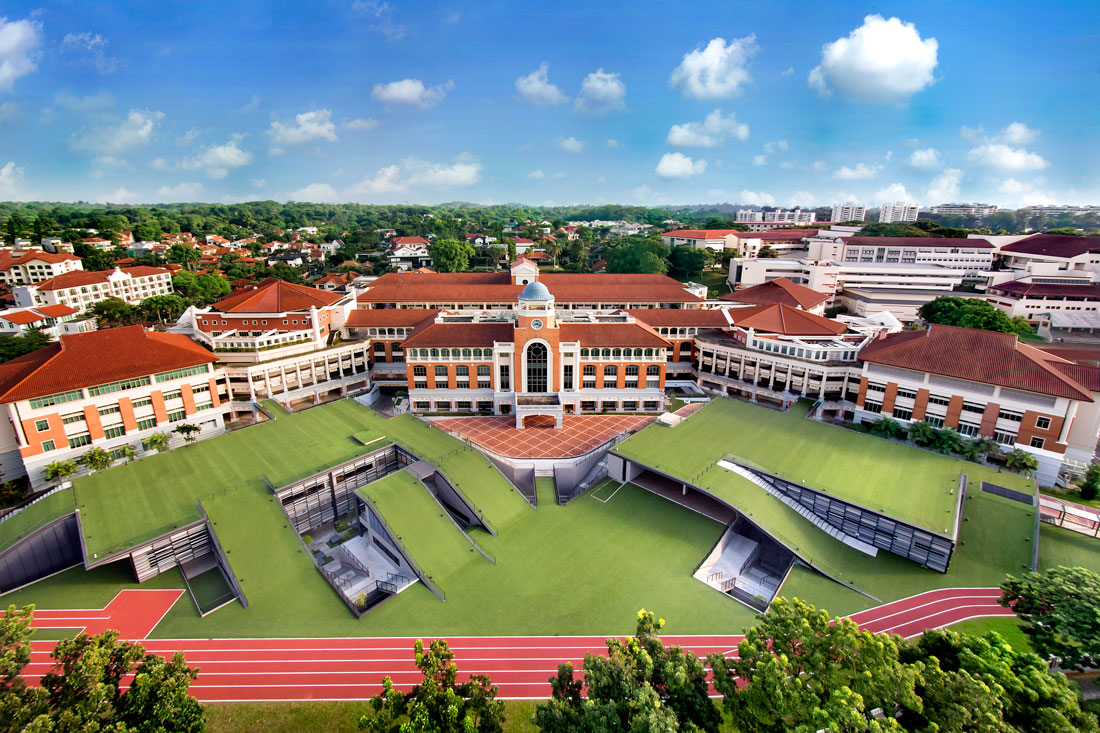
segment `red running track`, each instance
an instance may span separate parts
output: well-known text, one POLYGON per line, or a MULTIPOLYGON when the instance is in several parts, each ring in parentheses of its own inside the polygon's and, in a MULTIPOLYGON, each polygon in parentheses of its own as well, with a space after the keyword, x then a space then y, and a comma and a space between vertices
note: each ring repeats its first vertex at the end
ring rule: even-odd
MULTIPOLYGON (((182 591, 124 590, 103 609, 35 612, 34 626, 42 628, 82 628, 91 633, 117 627, 124 639, 141 640, 148 650, 167 655, 182 650, 189 664, 201 668, 199 678, 189 689, 201 701, 320 700, 360 700, 381 691, 381 678, 388 674, 399 688, 408 689, 422 679, 411 658, 415 637, 163 640, 146 638, 180 596, 182 591)), ((488 673, 504 699, 545 699, 551 693, 548 679, 556 674, 558 664, 570 660, 578 670, 586 653, 606 654, 605 636, 538 636, 530 637, 447 637, 461 674, 488 673)), ((851 615, 864 629, 909 637, 971 618, 1013 615, 1012 611, 999 605, 1000 589, 962 588, 931 591, 851 615)), ((717 653, 734 656, 741 635, 662 636, 666 643, 680 645, 701 656, 717 653)), ((55 642, 32 642, 32 660, 25 673, 32 679, 50 670, 49 653, 55 642)))

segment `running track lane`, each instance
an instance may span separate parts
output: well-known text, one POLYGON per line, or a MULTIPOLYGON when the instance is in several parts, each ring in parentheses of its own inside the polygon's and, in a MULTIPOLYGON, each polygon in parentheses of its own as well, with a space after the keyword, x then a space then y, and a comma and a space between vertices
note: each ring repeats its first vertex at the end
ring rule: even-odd
MULTIPOLYGON (((359 700, 381 691, 381 678, 389 674, 398 688, 407 689, 422 680, 411 658, 415 637, 373 638, 149 640, 148 635, 183 591, 124 590, 103 609, 35 612, 36 628, 82 628, 91 633, 117 627, 125 638, 142 641, 148 650, 166 655, 183 650, 188 664, 200 667, 199 679, 189 689, 201 701, 320 700, 359 700)), ((447 637, 462 675, 488 673, 503 699, 545 699, 551 693, 548 679, 556 674, 558 664, 570 660, 578 671, 586 653, 606 654, 605 636, 447 637)), ((1011 616, 1014 612, 999 605, 1000 589, 962 588, 931 591, 854 614, 850 617, 868 631, 894 633, 907 637, 974 617, 1011 616)), ((741 635, 662 636, 666 644, 680 645, 701 656, 716 652, 733 657, 741 635)), ((32 660, 25 673, 33 678, 50 670, 49 653, 55 642, 32 642, 32 660)))

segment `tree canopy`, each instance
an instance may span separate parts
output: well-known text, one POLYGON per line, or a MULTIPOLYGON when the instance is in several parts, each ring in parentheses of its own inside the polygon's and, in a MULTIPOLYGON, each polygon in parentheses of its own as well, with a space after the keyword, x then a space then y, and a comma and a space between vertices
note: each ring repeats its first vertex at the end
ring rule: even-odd
POLYGON ((440 272, 460 272, 466 270, 469 266, 470 259, 476 254, 475 248, 468 242, 449 239, 437 239, 429 244, 429 252, 431 256, 434 269, 440 272))
POLYGON ((659 237, 628 237, 615 245, 608 247, 605 254, 608 272, 619 273, 665 274, 669 268, 670 247, 662 242, 659 237))
POLYGON ((1044 657, 1060 659, 1063 666, 1070 668, 1094 667, 1100 665, 1100 575, 1086 568, 1058 566, 1041 573, 1029 572, 1020 577, 1008 576, 1001 586, 1004 593, 1000 601, 1002 605, 1012 608, 1023 621, 1023 628, 1036 652, 1044 657))
POLYGON ((920 307, 918 313, 925 322, 1021 335, 1028 335, 1032 333, 1031 327, 1022 316, 1011 317, 984 300, 977 298, 965 298, 957 296, 940 296, 920 307))

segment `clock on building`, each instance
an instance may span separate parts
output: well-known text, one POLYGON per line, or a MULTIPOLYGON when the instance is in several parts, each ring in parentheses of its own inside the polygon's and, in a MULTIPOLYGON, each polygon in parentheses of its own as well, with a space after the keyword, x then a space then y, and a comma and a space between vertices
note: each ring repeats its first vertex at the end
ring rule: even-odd
POLYGON ((540 319, 533 319, 530 324, 532 329, 536 330, 540 330, 543 326, 543 321, 540 319))

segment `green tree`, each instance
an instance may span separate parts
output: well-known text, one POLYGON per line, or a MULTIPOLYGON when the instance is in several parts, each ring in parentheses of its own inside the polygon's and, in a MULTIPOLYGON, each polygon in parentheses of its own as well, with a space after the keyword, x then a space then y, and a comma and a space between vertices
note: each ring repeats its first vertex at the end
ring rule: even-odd
POLYGON ((48 464, 44 467, 44 474, 47 481, 54 482, 59 482, 64 480, 78 471, 78 464, 73 460, 66 459, 52 462, 48 464))
POLYGON ((96 318, 99 327, 104 328, 131 325, 137 322, 140 317, 138 309, 117 297, 110 297, 92 304, 89 310, 92 316, 96 318))
POLYGON ((919 445, 925 447, 930 447, 935 439, 937 428, 929 423, 924 421, 915 421, 910 424, 909 433, 909 438, 919 445))
POLYGON ((177 426, 172 431, 179 434, 184 438, 185 442, 190 443, 195 442, 197 438, 197 434, 201 431, 200 427, 195 425, 183 423, 177 426))
POLYGON ((85 452, 80 458, 80 462, 93 471, 100 471, 105 470, 112 465, 113 459, 107 451, 100 447, 95 447, 85 452))
POLYGON ((162 324, 177 320, 187 308, 187 301, 178 295, 169 294, 148 297, 140 302, 138 309, 142 316, 148 320, 156 320, 162 324))
POLYGON ((962 440, 959 445, 956 451, 960 457, 966 460, 977 462, 980 458, 982 454, 981 448, 977 440, 962 440))
POLYGON ((978 298, 964 298, 957 296, 941 296, 923 305, 917 312, 925 322, 1021 335, 1030 335, 1032 331, 1031 327, 1023 317, 1017 316, 1012 318, 986 301, 978 298))
POLYGON ((1093 464, 1089 465, 1085 473, 1084 478, 1080 486, 1080 494, 1082 499, 1087 500, 1093 500, 1100 496, 1100 464, 1093 464))
POLYGON ((170 246, 167 255, 167 260, 183 265, 188 271, 193 271, 195 263, 200 259, 201 255, 198 249, 189 245, 177 242, 170 246))
POLYGON ((694 730, 716 731, 720 722, 718 711, 708 696, 707 672, 702 660, 678 646, 665 647, 658 635, 665 621, 644 610, 639 611, 635 638, 607 640, 608 656, 587 654, 584 663, 584 680, 576 680, 571 663, 560 664, 557 677, 551 679, 552 699, 537 707, 533 720, 541 730, 558 732, 589 731, 694 730))
POLYGON ((375 733, 493 733, 501 731, 504 718, 504 704, 496 699, 497 689, 486 675, 471 675, 467 682, 457 683, 457 666, 445 640, 432 640, 426 651, 421 640, 415 641, 415 664, 424 677, 423 681, 406 694, 394 689, 390 676, 383 677, 383 692, 370 698, 373 715, 360 717, 358 728, 375 733))
POLYGON ((959 452, 963 441, 961 434, 954 430, 949 428, 936 429, 932 435, 932 440, 928 447, 941 453, 946 454, 959 452))
POLYGON ((904 427, 897 421, 889 417, 881 417, 881 418, 869 424, 867 429, 870 434, 889 439, 901 439, 905 437, 906 431, 904 427))
POLYGON ((22 336, 6 337, 0 338, 0 364, 49 345, 50 341, 49 337, 37 330, 32 330, 22 336))
POLYGON ((167 433, 160 432, 149 435, 143 442, 145 450, 153 450, 158 453, 162 453, 168 451, 170 447, 169 435, 167 433))
POLYGON ((1001 585, 1003 595, 1000 600, 1001 605, 1012 608, 1023 621, 1023 631, 1027 634, 1036 653, 1046 658, 1058 658, 1065 667, 1077 669, 1100 665, 1100 575, 1086 568, 1058 566, 1041 573, 1029 572, 1018 578, 1009 574, 1001 585))
POLYGON ((778 252, 770 245, 763 245, 758 252, 757 257, 765 259, 778 258, 778 252))
POLYGON ((127 444, 119 447, 116 450, 120 458, 124 459, 128 463, 137 457, 137 449, 132 445, 127 444))
POLYGON ((678 278, 698 278, 707 263, 707 250, 702 250, 687 246, 677 246, 671 248, 669 256, 669 274, 678 278))
POLYGON ((1021 449, 1017 448, 1005 456, 1005 466, 1011 471, 1019 473, 1031 472, 1037 470, 1038 466, 1038 461, 1034 455, 1021 449))
POLYGON ((657 237, 626 237, 615 246, 607 248, 604 255, 609 273, 632 273, 663 274, 667 272, 670 248, 657 237))
POLYGON ((436 238, 429 246, 429 253, 432 259, 433 269, 442 272, 461 272, 467 270, 471 259, 476 253, 472 244, 451 239, 442 239, 436 238))
POLYGON ((230 283, 224 278, 217 275, 206 273, 197 275, 191 272, 181 271, 174 274, 172 278, 173 288, 184 297, 204 304, 212 302, 228 294, 231 289, 230 283))

